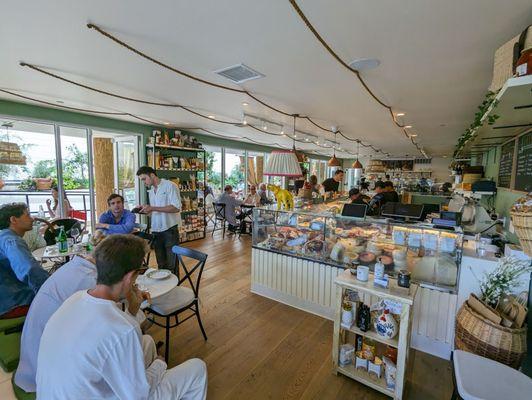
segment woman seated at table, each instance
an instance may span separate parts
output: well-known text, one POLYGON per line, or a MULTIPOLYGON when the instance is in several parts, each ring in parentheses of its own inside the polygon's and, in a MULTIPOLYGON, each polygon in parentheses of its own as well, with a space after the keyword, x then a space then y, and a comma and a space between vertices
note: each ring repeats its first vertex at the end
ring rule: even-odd
MULTIPOLYGON (((52 186, 51 192, 53 199, 53 208, 52 205, 52 200, 48 199, 46 200, 46 204, 49 214, 50 218, 61 217, 58 214, 58 210, 59 194, 57 186, 52 186)), ((69 216, 74 209, 71 205, 65 193, 63 200, 63 211, 65 216, 69 216)))

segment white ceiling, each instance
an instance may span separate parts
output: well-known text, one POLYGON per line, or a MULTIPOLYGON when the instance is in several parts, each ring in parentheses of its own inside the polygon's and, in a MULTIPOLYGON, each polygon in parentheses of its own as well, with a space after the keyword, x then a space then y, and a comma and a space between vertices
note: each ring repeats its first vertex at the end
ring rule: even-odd
MULTIPOLYGON (((228 92, 188 80, 138 57, 85 26, 90 21, 152 56, 201 78, 229 86, 234 85, 212 71, 242 62, 264 74, 265 78, 247 82, 242 86, 264 100, 291 113, 310 115, 327 127, 337 125, 348 136, 361 139, 396 155, 416 154, 414 146, 392 122, 388 112, 371 99, 354 77, 327 53, 301 21, 287 0, 166 1, 148 2, 137 0, 74 2, 70 0, 40 1, 2 1, 3 20, 0 26, 0 87, 43 100, 55 102, 60 99, 66 105, 100 110, 129 112, 162 123, 168 122, 180 127, 202 127, 224 135, 251 137, 263 143, 277 142, 290 145, 290 139, 272 137, 247 128, 233 127, 200 118, 184 111, 134 103, 91 92, 53 79, 19 66, 19 60, 35 64, 72 79, 124 95, 183 104, 221 119, 241 121, 244 101, 249 103, 247 112, 290 125, 290 119, 265 108, 241 94, 228 92)), ((390 0, 368 1, 330 0, 299 0, 298 4, 328 43, 347 62, 357 58, 378 58, 382 65, 362 75, 377 94, 397 111, 406 112, 405 123, 412 125, 418 141, 432 155, 451 154, 457 139, 469 124, 491 81, 493 54, 497 47, 520 32, 532 19, 532 3, 528 0, 390 0)), ((297 128, 331 141, 333 136, 301 120, 297 128)), ((340 145, 354 152, 355 144, 339 138, 340 145)), ((0 92, 0 98, 21 100, 0 92)))

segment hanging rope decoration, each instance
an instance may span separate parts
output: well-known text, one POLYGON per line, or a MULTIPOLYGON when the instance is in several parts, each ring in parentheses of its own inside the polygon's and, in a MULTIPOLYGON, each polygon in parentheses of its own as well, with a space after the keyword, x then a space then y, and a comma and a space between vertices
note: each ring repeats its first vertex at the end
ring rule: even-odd
MULTIPOLYGON (((88 23, 87 27, 94 30, 109 39, 141 57, 177 74, 188 78, 198 82, 204 84, 221 89, 233 92, 244 94, 266 107, 283 115, 293 117, 294 115, 298 118, 306 120, 316 127, 329 133, 332 133, 330 129, 323 127, 308 116, 301 115, 287 112, 271 105, 260 99, 250 92, 244 89, 238 89, 206 80, 195 76, 171 66, 156 59, 135 48, 114 36, 93 23, 88 23)), ((353 139, 346 136, 342 135, 347 140, 354 142, 359 139, 353 139)), ((385 156, 390 154, 381 151, 385 156)))
POLYGON ((344 67, 355 75, 360 83, 375 101, 383 107, 387 109, 389 112, 395 125, 401 129, 407 138, 409 138, 419 151, 423 153, 422 149, 418 145, 407 132, 404 125, 400 124, 397 120, 391 106, 385 103, 380 99, 376 95, 362 77, 358 71, 347 64, 327 43, 317 31, 300 8, 295 0, 288 0, 307 27, 321 44, 329 53, 336 60, 344 67))
MULTIPOLYGON (((217 119, 196 111, 191 108, 175 103, 168 103, 158 102, 125 96, 75 81, 45 70, 32 64, 24 62, 19 62, 20 66, 29 68, 35 71, 50 77, 85 89, 116 98, 143 104, 166 107, 182 109, 188 112, 205 119, 242 128, 247 126, 259 132, 273 136, 281 136, 281 135, 265 131, 250 124, 243 125, 241 122, 236 122, 217 119)), ((367 145, 362 142, 360 143, 365 147, 372 148, 375 152, 390 156, 390 154, 370 144, 367 145)), ((356 142, 359 139, 351 139, 345 135, 339 130, 338 132, 347 140, 356 142)), ((116 115, 129 115, 140 120, 144 120, 142 118, 129 113, 122 113, 116 115)), ((329 148, 326 146, 321 146, 316 143, 318 142, 311 142, 323 148, 329 148)), ((55 104, 46 102, 47 105, 59 106, 55 104)), ((155 122, 146 120, 146 121, 157 125, 155 122)), ((292 117, 297 118, 297 115, 292 115, 292 117)))

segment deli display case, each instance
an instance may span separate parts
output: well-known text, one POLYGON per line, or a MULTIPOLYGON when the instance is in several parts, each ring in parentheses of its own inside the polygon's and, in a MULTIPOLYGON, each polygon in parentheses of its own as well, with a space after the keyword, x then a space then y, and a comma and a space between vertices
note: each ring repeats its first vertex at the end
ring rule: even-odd
POLYGON ((253 241, 254 248, 322 264, 341 269, 349 268, 353 269, 360 265, 368 266, 372 272, 376 261, 384 264, 386 273, 393 278, 401 270, 408 270, 411 274, 412 281, 420 285, 451 293, 456 293, 461 260, 463 235, 459 230, 452 231, 433 228, 429 225, 418 223, 405 223, 382 219, 367 218, 363 220, 347 217, 316 207, 292 211, 277 210, 270 207, 254 208, 253 241))

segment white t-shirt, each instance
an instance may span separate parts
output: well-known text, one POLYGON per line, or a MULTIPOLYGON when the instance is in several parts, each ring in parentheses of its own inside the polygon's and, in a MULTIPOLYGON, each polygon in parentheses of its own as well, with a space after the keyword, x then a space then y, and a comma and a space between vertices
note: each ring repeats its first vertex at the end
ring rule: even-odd
POLYGON ((160 360, 155 360, 146 370, 141 343, 141 333, 138 325, 129 320, 123 312, 117 308, 115 302, 93 297, 83 290, 74 294, 64 302, 49 320, 42 335, 38 357, 37 376, 37 398, 45 399, 148 399, 150 388, 155 388, 160 381, 166 369, 166 364, 160 360))
MULTIPOLYGON (((150 205, 156 207, 162 207, 172 205, 181 210, 181 200, 179 190, 176 184, 166 179, 160 179, 157 191, 153 186, 148 192, 150 205)), ((151 232, 162 232, 167 230, 172 227, 181 223, 180 213, 173 213, 157 212, 155 211, 151 213, 151 232)))

